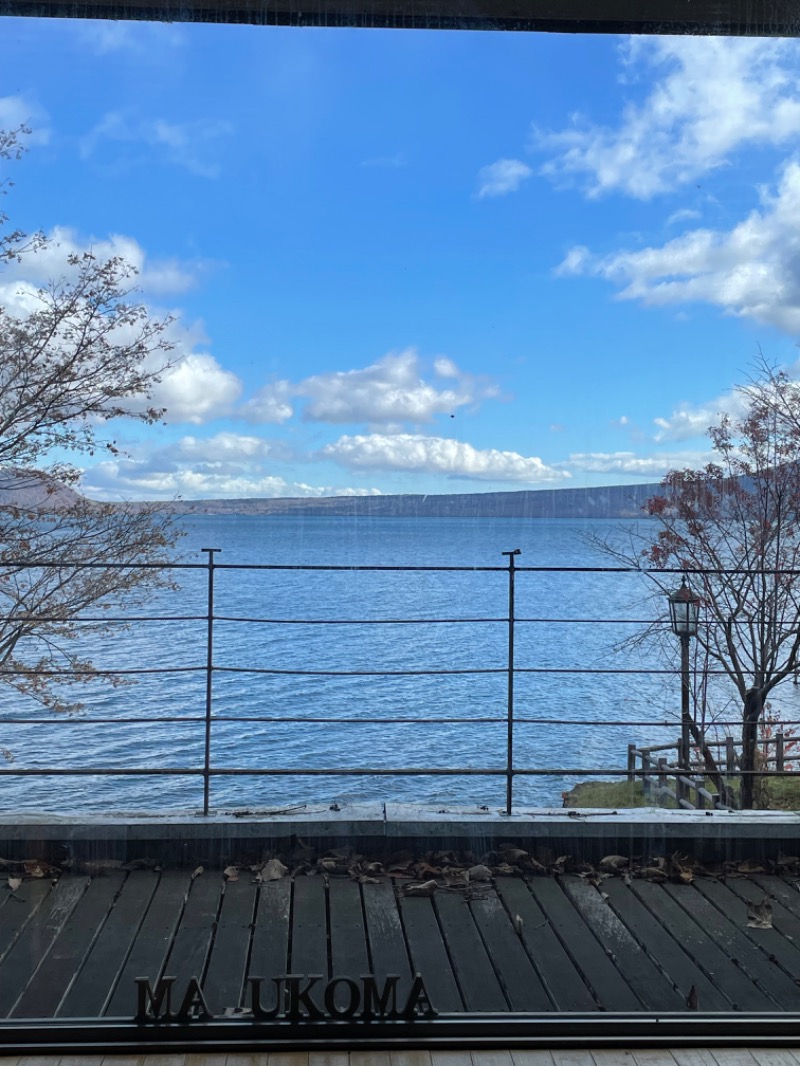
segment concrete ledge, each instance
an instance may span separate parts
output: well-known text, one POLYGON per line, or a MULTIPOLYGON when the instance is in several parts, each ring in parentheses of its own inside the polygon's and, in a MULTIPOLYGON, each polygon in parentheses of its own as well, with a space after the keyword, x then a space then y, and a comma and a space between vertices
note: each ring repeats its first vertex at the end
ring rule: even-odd
POLYGON ((53 857, 112 858, 127 861, 148 857, 165 862, 224 862, 235 857, 258 856, 287 849, 299 839, 320 851, 347 843, 361 850, 381 853, 409 848, 422 852, 439 849, 467 849, 480 854, 507 840, 532 848, 543 847, 596 859, 608 853, 649 854, 679 850, 710 859, 750 855, 800 854, 800 812, 722 812, 676 811, 647 808, 614 810, 594 809, 515 809, 510 817, 497 809, 427 806, 388 802, 328 807, 322 804, 279 810, 214 811, 207 817, 198 812, 119 812, 97 815, 69 811, 56 815, 46 812, 0 815, 0 855, 7 857, 53 857))

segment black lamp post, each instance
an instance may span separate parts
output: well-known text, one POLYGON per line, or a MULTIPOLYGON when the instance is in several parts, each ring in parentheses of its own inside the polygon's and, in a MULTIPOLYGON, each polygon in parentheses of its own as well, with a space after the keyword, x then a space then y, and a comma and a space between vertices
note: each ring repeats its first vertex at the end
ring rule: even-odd
MULTIPOLYGON (((690 698, 691 692, 689 662, 689 644, 690 638, 697 635, 699 612, 701 600, 693 593, 684 575, 680 588, 669 595, 670 618, 673 631, 679 638, 681 643, 681 742, 679 756, 680 769, 687 771, 689 767, 691 713, 690 712, 690 698)), ((684 788, 676 788, 678 795, 683 795, 684 788)))

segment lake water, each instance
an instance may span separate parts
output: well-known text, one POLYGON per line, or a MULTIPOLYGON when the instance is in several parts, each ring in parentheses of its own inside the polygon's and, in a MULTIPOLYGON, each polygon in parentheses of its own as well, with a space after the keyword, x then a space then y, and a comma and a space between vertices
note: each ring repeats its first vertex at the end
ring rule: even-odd
MULTIPOLYGON (((201 548, 220 548, 215 586, 212 765, 247 768, 501 768, 505 765, 508 627, 508 576, 506 572, 224 569, 240 565, 504 567, 503 552, 519 548, 518 567, 605 567, 612 563, 587 545, 587 535, 618 530, 619 523, 520 520, 376 519, 200 516, 184 519, 183 561, 201 562, 201 548)), ((521 571, 516 578, 516 617, 516 627, 515 764, 523 768, 624 767, 627 743, 662 743, 676 738, 680 679, 662 674, 613 673, 618 670, 663 670, 667 664, 658 652, 618 648, 654 611, 641 575, 521 571)), ((201 616, 191 621, 136 621, 125 631, 88 639, 86 652, 99 667, 188 671, 143 676, 136 684, 114 689, 103 681, 86 687, 84 711, 67 717, 45 714, 6 693, 0 699, 3 741, 19 767, 202 767, 204 750, 206 622, 201 616), (32 716, 53 720, 44 724, 21 724, 32 716), (165 722, 173 716, 193 716, 192 722, 165 722)), ((498 777, 312 777, 293 774, 279 777, 214 777, 210 802, 213 808, 256 808, 375 799, 495 806, 504 804, 505 780, 498 777)), ((57 777, 42 775, 0 779, 3 809, 111 810, 197 808, 203 800, 200 777, 57 777)), ((187 569, 179 573, 181 588, 145 608, 146 614, 202 616, 206 611, 207 573, 187 569)), ((561 794, 581 776, 518 777, 514 804, 561 805, 561 794)))

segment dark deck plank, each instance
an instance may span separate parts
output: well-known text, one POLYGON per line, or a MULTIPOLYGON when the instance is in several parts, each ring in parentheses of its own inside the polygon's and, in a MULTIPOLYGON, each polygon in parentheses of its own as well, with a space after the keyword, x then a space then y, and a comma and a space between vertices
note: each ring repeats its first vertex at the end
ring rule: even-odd
POLYGON ((12 893, 8 890, 5 895, 5 905, 0 913, 0 961, 14 944, 21 932, 50 893, 53 887, 47 879, 37 879, 25 882, 12 893))
POLYGON ((382 977, 388 974, 397 974, 401 977, 398 986, 399 998, 404 1000, 411 988, 411 968, 393 884, 386 882, 374 885, 368 883, 362 886, 368 941, 373 970, 376 976, 382 977))
POLYGON ((469 905, 488 952, 512 1009, 516 1011, 550 1011, 553 1006, 545 988, 513 926, 512 921, 497 894, 493 891, 480 898, 473 899, 469 905))
POLYGON ((681 996, 664 974, 652 961, 619 918, 597 888, 575 875, 562 878, 564 890, 611 959, 624 975, 627 982, 631 983, 646 1008, 655 1011, 685 1010, 685 995, 681 996))
POLYGON ((288 970, 288 952, 291 906, 292 884, 289 878, 266 882, 259 887, 258 898, 248 974, 254 977, 262 977, 269 981, 272 977, 285 974, 288 970))
POLYGON ((612 878, 604 882, 604 891, 608 894, 610 905, 647 952, 654 958, 675 983, 683 996, 687 998, 692 986, 696 989, 701 1009, 712 1011, 729 1011, 732 1007, 731 1001, 726 998, 682 946, 670 934, 639 898, 623 881, 612 878))
POLYGON ((177 983, 173 998, 181 998, 189 976, 201 978, 210 1010, 216 1014, 249 1001, 242 995, 245 971, 266 978, 260 1001, 268 1007, 275 996, 270 978, 287 972, 347 976, 400 974, 404 982, 397 994, 401 1004, 413 971, 421 972, 433 1002, 440 1011, 591 1010, 600 1006, 604 1009, 681 1011, 694 984, 700 1010, 800 1011, 800 894, 792 881, 767 875, 723 881, 703 878, 686 885, 608 879, 599 891, 577 877, 500 878, 484 897, 468 901, 458 892, 438 892, 431 898, 397 896, 390 881, 371 886, 321 875, 256 885, 249 877, 226 883, 214 872, 191 880, 188 871, 113 873, 90 880, 66 874, 54 889, 47 880, 30 880, 0 899, 0 1002, 12 1016, 133 1016, 136 1002, 135 976, 175 975, 177 983), (773 929, 747 929, 746 901, 761 902, 766 891, 773 905, 773 929), (619 985, 635 1003, 620 1007, 619 985))
POLYGON ((290 968, 293 974, 321 975, 324 982, 329 976, 326 889, 324 876, 299 876, 294 879, 293 896, 291 948, 290 968))
POLYGON ((190 874, 184 871, 166 871, 160 874, 158 883, 127 959, 118 975, 103 1013, 113 1017, 132 1017, 136 1009, 136 989, 134 979, 141 976, 147 977, 154 983, 162 973, 162 968, 177 928, 190 885, 190 874))
MULTIPOLYGON (((733 960, 780 1009, 797 1010, 800 1006, 800 990, 797 986, 734 922, 731 915, 724 914, 694 886, 670 884, 663 887, 683 908, 714 940, 729 959, 733 960)), ((745 921, 745 907, 733 898, 743 925, 745 921)))
MULTIPOLYGON (((774 1003, 733 963, 730 958, 687 912, 665 891, 663 886, 640 880, 632 881, 631 888, 665 927, 728 998, 735 1009, 740 1010, 767 1011, 774 1010, 774 1003)), ((700 1010, 708 1009, 700 999, 700 1010)))
POLYGON ((7 1016, 20 996, 88 887, 89 880, 86 876, 66 875, 61 877, 26 924, 22 932, 6 955, 0 968, 0 1017, 7 1016))
POLYGON ((452 966, 437 918, 432 899, 425 897, 403 897, 399 905, 414 972, 420 974, 434 1007, 441 1012, 460 1012, 465 1008, 453 973, 452 966))
POLYGON ((800 952, 800 916, 791 912, 777 897, 761 884, 746 878, 731 878, 726 881, 726 886, 746 901, 760 903, 765 897, 769 898, 772 907, 773 921, 773 927, 779 930, 782 936, 800 952))
POLYGON ((191 978, 202 981, 220 905, 224 882, 219 874, 209 873, 194 878, 180 920, 165 967, 165 975, 176 977, 176 992, 181 996, 191 978))
MULTIPOLYGON (((800 975, 800 943, 796 944, 786 938, 781 927, 781 915, 789 913, 778 903, 772 904, 773 927, 766 929, 749 928, 747 924, 747 898, 734 891, 735 879, 725 884, 718 881, 703 878, 696 881, 695 886, 706 898, 728 917, 742 933, 760 949, 767 964, 771 968, 780 966, 783 974, 788 975, 796 997, 798 1010, 800 1006, 800 989, 795 982, 795 976, 800 975)), ((752 902, 759 903, 764 899, 764 892, 756 886, 750 885, 752 902)))
POLYGON ((506 1011, 509 1006, 471 912, 464 899, 452 893, 437 893, 434 899, 440 925, 459 986, 466 1010, 479 1012, 506 1011))
MULTIPOLYGON (((332 877, 328 886, 328 896, 330 931, 331 977, 343 976, 357 979, 360 975, 370 973, 370 967, 362 899, 360 886, 356 882, 332 877)), ((337 988, 335 995, 335 1002, 338 1008, 344 1008, 348 1001, 345 989, 337 988)))
POLYGON ((497 878, 497 889, 512 917, 518 914, 523 921, 522 940, 558 1010, 571 1011, 591 1011, 597 1009, 597 1004, 571 959, 552 927, 549 920, 523 882, 515 878, 497 878))
MULTIPOLYGON (((55 1014, 75 975, 81 968, 99 931, 105 922, 126 877, 121 871, 112 871, 108 875, 93 878, 58 933, 45 959, 31 979, 11 1013, 14 1017, 51 1017, 55 1014)), ((101 982, 107 975, 99 972, 95 978, 101 982)))
POLYGON ((212 1013, 221 1015, 226 1008, 234 1008, 242 1005, 245 988, 245 976, 252 934, 257 894, 257 887, 247 875, 246 879, 225 882, 221 909, 208 966, 203 985, 205 999, 212 1013))
POLYGON ((118 974, 122 968, 139 930, 140 925, 158 883, 158 874, 148 870, 130 872, 121 888, 120 892, 81 969, 57 1011, 59 1016, 72 1017, 94 1017, 100 1015, 118 974))
POLYGON ((780 877, 765 875, 757 875, 752 878, 753 882, 763 888, 764 892, 778 900, 792 914, 800 919, 800 894, 792 883, 780 877))
POLYGON ((529 889, 582 974, 597 1000, 606 1010, 617 1011, 642 1010, 642 1004, 594 936, 564 892, 560 884, 554 878, 542 877, 527 882, 529 889))

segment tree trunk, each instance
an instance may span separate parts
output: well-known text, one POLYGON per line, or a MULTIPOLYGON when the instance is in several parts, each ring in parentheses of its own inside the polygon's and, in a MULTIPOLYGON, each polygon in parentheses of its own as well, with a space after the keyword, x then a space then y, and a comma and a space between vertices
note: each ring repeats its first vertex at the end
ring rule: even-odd
POLYGON ((706 776, 713 782, 716 787, 720 802, 730 808, 736 808, 737 804, 733 790, 725 781, 717 760, 706 743, 705 738, 696 721, 692 720, 690 724, 690 730, 695 743, 703 757, 706 776))
POLYGON ((752 809, 755 790, 755 778, 758 731, 758 721, 762 714, 764 696, 762 687, 755 687, 748 690, 745 695, 743 719, 741 768, 743 772, 741 787, 741 809, 752 809))

